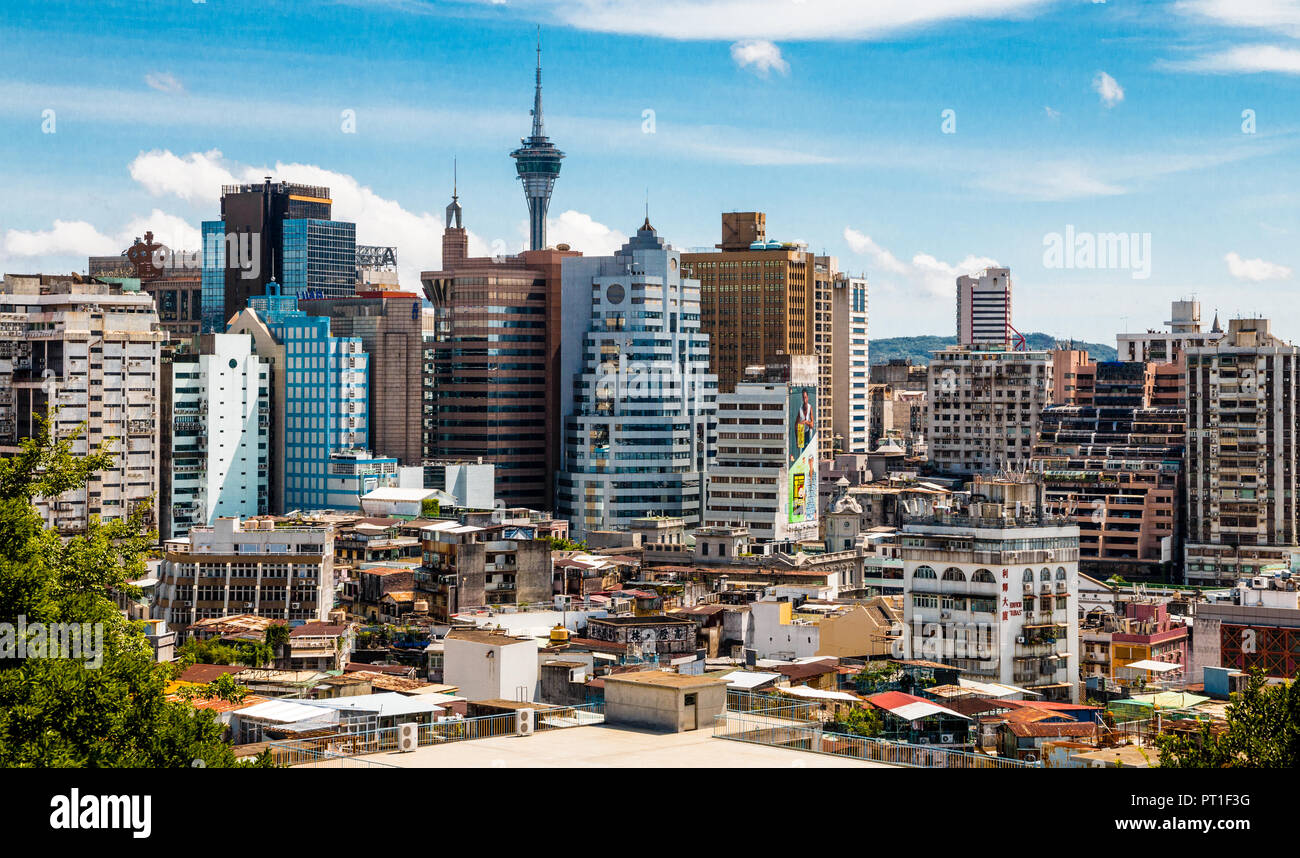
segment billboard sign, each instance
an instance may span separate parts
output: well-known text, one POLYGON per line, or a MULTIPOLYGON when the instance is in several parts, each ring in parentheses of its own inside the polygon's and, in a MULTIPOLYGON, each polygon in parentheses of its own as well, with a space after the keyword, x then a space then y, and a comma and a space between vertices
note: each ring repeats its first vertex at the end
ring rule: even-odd
POLYGON ((817 519, 817 468, 818 462, 817 439, 817 391, 815 386, 791 386, 789 402, 788 469, 786 507, 787 522, 791 524, 815 523, 817 519))

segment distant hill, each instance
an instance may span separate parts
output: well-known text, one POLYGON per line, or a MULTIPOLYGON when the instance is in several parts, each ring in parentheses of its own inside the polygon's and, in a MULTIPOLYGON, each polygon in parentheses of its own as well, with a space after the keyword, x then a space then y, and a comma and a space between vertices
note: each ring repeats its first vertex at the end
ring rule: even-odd
MULTIPOLYGON (((912 336, 869 340, 870 363, 875 364, 884 363, 892 359, 911 358, 914 364, 928 364, 932 351, 956 344, 956 336, 912 336)), ((1074 348, 1087 350, 1093 360, 1108 361, 1117 359, 1117 350, 1112 346, 1075 340, 1074 348)), ((1058 339, 1045 333, 1027 333, 1025 337, 1029 349, 1053 349, 1057 347, 1058 339)))

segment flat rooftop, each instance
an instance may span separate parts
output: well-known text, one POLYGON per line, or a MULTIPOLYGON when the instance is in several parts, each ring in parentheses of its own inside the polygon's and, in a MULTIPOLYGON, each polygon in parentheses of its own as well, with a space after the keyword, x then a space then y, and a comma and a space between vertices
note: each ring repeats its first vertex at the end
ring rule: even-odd
MULTIPOLYGON (((776 768, 893 768, 886 765, 830 755, 772 747, 713 737, 709 729, 678 733, 663 733, 602 724, 551 730, 527 736, 509 736, 418 747, 413 753, 386 752, 354 758, 402 768, 735 768, 753 767, 776 768)), ((315 767, 338 767, 339 760, 319 762, 315 767)))

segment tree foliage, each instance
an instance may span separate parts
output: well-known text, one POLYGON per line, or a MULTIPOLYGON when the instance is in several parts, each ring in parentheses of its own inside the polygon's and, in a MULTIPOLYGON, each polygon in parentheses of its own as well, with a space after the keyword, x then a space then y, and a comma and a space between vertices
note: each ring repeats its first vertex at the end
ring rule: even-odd
POLYGON ((855 706, 844 711, 839 720, 838 724, 845 732, 854 735, 869 737, 879 736, 884 729, 884 722, 880 712, 873 707, 855 706))
POLYGON ((44 422, 34 437, 23 442, 18 453, 0 460, 0 620, 10 630, 19 625, 89 623, 102 631, 102 650, 98 665, 77 658, 17 657, 0 660, 0 767, 189 767, 199 760, 209 767, 237 764, 213 711, 197 711, 165 696, 171 668, 156 664, 140 623, 127 621, 108 595, 113 588, 130 592, 129 582, 144 576, 144 559, 155 538, 146 532, 140 515, 103 523, 92 517, 86 532, 66 539, 46 526, 33 505, 35 498, 52 499, 86 485, 91 476, 113 462, 104 446, 84 456, 74 453, 75 436, 52 438, 44 422))
POLYGON ((1215 733, 1208 723, 1192 735, 1162 735, 1157 740, 1160 753, 1160 766, 1167 768, 1293 768, 1300 764, 1300 684, 1293 681, 1283 685, 1267 685, 1263 672, 1253 672, 1244 690, 1232 695, 1226 714, 1228 729, 1215 733))

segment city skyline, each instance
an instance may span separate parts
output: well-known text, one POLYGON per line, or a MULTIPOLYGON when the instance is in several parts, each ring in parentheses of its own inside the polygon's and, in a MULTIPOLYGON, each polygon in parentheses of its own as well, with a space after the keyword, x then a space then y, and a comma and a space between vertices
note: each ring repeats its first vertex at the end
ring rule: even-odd
POLYGON ((518 251, 528 241, 527 214, 508 154, 529 131, 536 27, 542 26, 549 136, 569 157, 550 210, 549 239, 592 255, 610 253, 636 231, 646 199, 659 232, 678 249, 713 246, 719 211, 765 210, 773 238, 805 241, 871 281, 874 336, 950 334, 954 278, 997 262, 1017 278, 1017 328, 1110 343, 1117 332, 1159 327, 1169 301, 1195 295, 1210 315, 1273 315, 1287 339, 1295 255, 1289 190, 1300 123, 1291 5, 1264 1, 1240 12, 1218 3, 962 2, 938 12, 856 11, 843 2, 760 4, 753 17, 728 16, 723 3, 680 4, 657 19, 633 4, 353 2, 300 11, 285 4, 161 4, 41 5, 45 24, 17 23, 27 3, 8 4, 15 62, 0 84, 8 197, 0 231, 0 263, 10 272, 82 270, 88 255, 117 253, 150 228, 162 241, 197 249, 200 222, 214 217, 221 184, 271 176, 334 188, 338 218, 358 222, 358 243, 397 245, 402 289, 419 291, 418 271, 438 268, 442 217, 456 159, 472 254, 518 251), (1093 268, 1076 255, 1044 265, 1052 236, 1132 236, 1134 257, 1125 267, 1093 268), (105 46, 92 60, 76 54, 75 42, 92 32, 105 46), (992 206, 998 216, 952 216, 992 206))

